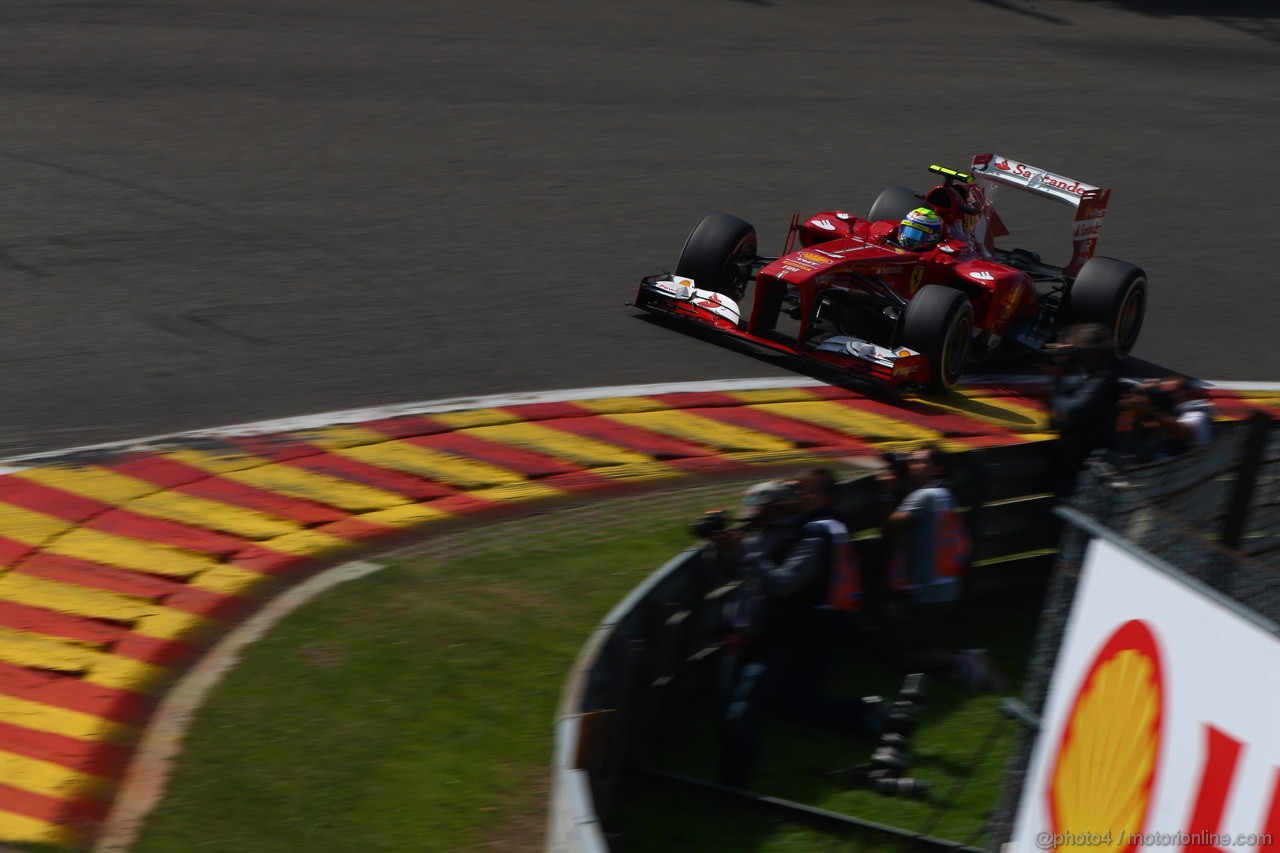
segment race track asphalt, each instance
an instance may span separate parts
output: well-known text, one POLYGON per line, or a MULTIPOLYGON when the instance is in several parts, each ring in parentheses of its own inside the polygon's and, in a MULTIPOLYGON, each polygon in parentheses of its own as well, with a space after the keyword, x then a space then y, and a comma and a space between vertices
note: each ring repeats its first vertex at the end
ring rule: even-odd
MULTIPOLYGON (((1273 238, 1274 141, 1280 128, 1280 14, 1270 4, 1206 0, 934 0, 898 6, 842 0, 564 0, 554 3, 375 0, 178 0, 100 3, 10 2, 1 5, 0 271, 7 296, 0 347, 5 393, 0 456, 230 423, 449 396, 633 383, 785 375, 782 367, 658 328, 624 307, 641 275, 673 266, 687 231, 708 210, 728 210, 757 224, 765 251, 778 249, 790 214, 842 207, 863 213, 884 186, 922 184, 929 162, 964 167, 973 153, 992 150, 1115 190, 1099 251, 1146 266, 1153 284, 1152 307, 1134 370, 1175 370, 1217 380, 1275 380, 1273 238)), ((1065 233, 1030 221, 1024 246, 1065 246, 1065 233)))
MULTIPOLYGON (((0 342, 6 409, 0 428, 0 457, 247 421, 417 400, 620 384, 790 375, 780 366, 658 328, 624 307, 641 275, 673 266, 687 231, 708 210, 728 210, 757 224, 765 251, 778 249, 790 214, 842 207, 862 214, 886 185, 922 185, 929 162, 964 167, 973 153, 992 150, 1115 190, 1100 252, 1144 265, 1153 279, 1152 311, 1132 371, 1177 371, 1222 381, 1280 379, 1272 343, 1276 306, 1270 247, 1274 139, 1280 127, 1280 13, 1257 3, 1186 0, 931 0, 900 7, 844 0, 668 0, 546 3, 379 0, 174 0, 162 3, 102 1, 1 4, 0 271, 8 296, 0 342)), ((95 479, 26 484, 9 497, 50 502, 31 511, 76 527, 77 542, 132 514, 95 479)), ((108 759, 59 741, 84 732, 48 730, 21 743, 84 769, 108 759)), ((1063 216, 1017 229, 1031 249, 1066 245, 1063 216)), ((39 578, 5 600, 10 623, 44 604, 39 578)), ((39 668, 86 664, 13 636, 39 668)), ((56 610, 62 631, 100 631, 97 612, 56 610)), ((19 792, 39 808, 58 809, 43 776, 19 792)), ((138 555, 93 542, 88 555, 111 563, 138 555)), ((57 554, 40 565, 57 572, 87 555, 57 554)), ((99 585, 124 581, 96 564, 85 567, 99 585)), ((171 653, 138 639, 133 659, 171 653)), ((34 543, 9 537, 10 556, 34 543)), ((175 535, 147 523, 146 536, 175 535)))

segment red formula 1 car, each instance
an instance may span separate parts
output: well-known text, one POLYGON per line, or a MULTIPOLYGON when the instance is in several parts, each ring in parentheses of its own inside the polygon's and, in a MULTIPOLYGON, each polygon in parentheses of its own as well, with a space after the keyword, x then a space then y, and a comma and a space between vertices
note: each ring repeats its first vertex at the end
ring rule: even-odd
POLYGON ((755 229, 747 221, 722 213, 710 213, 689 234, 675 271, 644 277, 633 305, 653 313, 690 322, 750 343, 796 356, 900 390, 948 391, 957 384, 967 364, 1004 354, 1037 354, 1070 323, 1100 323, 1112 329, 1118 355, 1130 352, 1141 330, 1147 299, 1147 276, 1137 265, 1093 255, 1110 192, 1002 156, 985 154, 974 157, 969 174, 935 165, 929 169, 944 181, 923 195, 899 186, 882 192, 865 220, 838 209, 801 220, 793 216, 782 257, 759 257, 755 229), (993 205, 1000 187, 1011 187, 1074 208, 1074 252, 1065 267, 1051 266, 1029 250, 996 248, 995 240, 1009 233, 993 205), (925 206, 940 218, 941 242, 922 252, 905 248, 898 224, 909 212, 925 206), (744 299, 754 281, 749 316, 743 314, 744 299))

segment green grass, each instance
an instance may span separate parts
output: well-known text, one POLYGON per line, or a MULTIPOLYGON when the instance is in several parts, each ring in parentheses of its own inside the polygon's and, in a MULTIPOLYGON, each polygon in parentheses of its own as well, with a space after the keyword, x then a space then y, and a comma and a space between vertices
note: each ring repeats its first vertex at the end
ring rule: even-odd
MULTIPOLYGON (((554 713, 567 673, 589 631, 630 589, 690 542, 686 524, 704 509, 729 503, 742 485, 723 484, 566 510, 441 537, 382 559, 386 570, 331 590, 290 616, 254 647, 209 698, 186 741, 178 771, 134 849, 138 853, 192 853, 200 851, 375 853, 379 851, 542 850, 554 713)), ((960 840, 972 834, 993 803, 1007 736, 978 767, 960 800, 936 815, 930 804, 848 790, 827 772, 865 759, 872 744, 771 722, 758 787, 762 792, 960 840)), ((680 850, 898 850, 876 834, 846 837, 801 827, 778 816, 637 774, 629 777, 609 842, 619 851, 680 850)), ((941 795, 969 772, 975 747, 994 721, 995 696, 974 697, 944 685, 933 691, 918 738, 919 775, 932 779, 941 795)), ((960 641, 992 648, 1006 673, 1021 672, 1038 602, 995 602, 960 641)), ((654 765, 709 779, 714 765, 715 727, 705 701, 693 707, 654 756, 654 765)), ((901 678, 863 661, 841 675, 848 693, 892 692, 901 678)))
POLYGON ((430 851, 541 849, 554 713, 567 674, 590 629, 639 581, 689 543, 686 521, 739 487, 721 486, 662 499, 629 500, 507 523, 431 542, 386 559, 389 569, 332 590, 286 620, 253 649, 212 696, 189 737, 175 781, 135 849, 140 853, 191 853, 195 851, 430 851))

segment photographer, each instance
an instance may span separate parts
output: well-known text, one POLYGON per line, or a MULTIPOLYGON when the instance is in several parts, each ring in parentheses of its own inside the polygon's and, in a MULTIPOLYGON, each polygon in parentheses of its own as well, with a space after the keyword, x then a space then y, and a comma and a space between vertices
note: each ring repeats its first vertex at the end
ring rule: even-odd
POLYGON ((884 467, 878 469, 874 479, 875 501, 869 526, 879 526, 883 535, 865 547, 864 580, 866 591, 868 617, 873 621, 883 621, 891 595, 889 564, 894 545, 894 536, 889 524, 889 518, 912 488, 908 453, 886 452, 879 455, 884 467))
POLYGON ((845 527, 831 513, 835 490, 834 477, 825 469, 812 469, 795 481, 773 481, 752 486, 744 497, 741 528, 730 528, 712 536, 721 552, 736 569, 740 584, 725 607, 726 636, 719 678, 723 711, 724 741, 720 779, 725 784, 746 788, 757 762, 763 714, 776 709, 795 721, 857 731, 865 726, 862 700, 817 695, 848 625, 834 614, 854 611, 860 604, 860 588, 845 527))
POLYGON ((1213 436, 1213 405, 1202 387, 1194 385, 1188 377, 1181 376, 1160 380, 1150 380, 1134 385, 1120 400, 1120 411, 1131 420, 1124 448, 1127 460, 1141 464, 1171 457, 1208 443, 1213 436))
POLYGON ((1074 493, 1078 473, 1092 453, 1109 450, 1114 446, 1121 385, 1113 347, 1111 330, 1098 324, 1082 324, 1065 329, 1062 342, 1046 346, 1045 353, 1049 358, 1050 394, 1050 426, 1058 431, 1060 437, 1053 449, 1051 466, 1055 496, 1065 498, 1074 493))
POLYGON ((927 445, 910 453, 904 469, 891 465, 889 476, 905 494, 885 520, 884 527, 889 555, 890 602, 886 608, 885 635, 889 660, 905 672, 940 672, 954 675, 966 688, 977 691, 1000 689, 1000 678, 992 669, 982 648, 955 652, 945 648, 943 640, 961 605, 964 575, 970 558, 971 540, 956 510, 955 501, 946 481, 949 457, 937 445, 927 445))

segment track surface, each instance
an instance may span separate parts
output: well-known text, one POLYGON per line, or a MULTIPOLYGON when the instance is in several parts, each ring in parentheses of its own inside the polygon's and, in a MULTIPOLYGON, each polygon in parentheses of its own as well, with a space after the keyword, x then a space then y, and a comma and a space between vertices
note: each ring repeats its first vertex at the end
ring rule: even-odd
MULTIPOLYGON (((973 152, 990 149, 1116 190, 1099 251, 1145 265, 1154 283, 1153 306, 1134 370, 1169 369, 1215 379, 1274 380, 1273 142, 1280 130, 1280 15, 1260 3, 949 0, 900 7, 824 0, 569 0, 547 4, 444 0, 245 0, 99 3, 11 2, 0 5, 6 135, 0 147, 0 269, 7 295, 0 345, 6 401, 0 455, 334 409, 468 394, 785 373, 781 369, 638 320, 624 305, 640 275, 673 266, 687 231, 707 211, 723 208, 757 224, 765 251, 778 250, 790 212, 844 207, 863 214, 883 186, 923 184, 928 162, 964 166, 973 152)), ((1061 232, 1029 230, 1021 244, 1040 249, 1061 232)))

